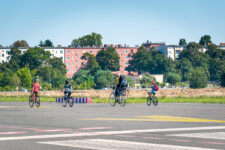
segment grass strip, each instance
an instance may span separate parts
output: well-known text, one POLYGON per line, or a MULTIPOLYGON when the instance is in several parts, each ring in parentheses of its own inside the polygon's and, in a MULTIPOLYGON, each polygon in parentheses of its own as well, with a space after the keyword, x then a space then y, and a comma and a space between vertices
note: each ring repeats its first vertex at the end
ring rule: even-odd
MULTIPOLYGON (((166 98, 159 98, 159 103, 216 103, 225 104, 225 97, 170 97, 172 98, 168 97, 169 98, 164 97, 166 98)), ((0 96, 0 102, 28 102, 28 96, 0 96)), ((144 98, 127 98, 127 103, 146 103, 146 97, 142 97, 144 98)), ((109 99, 107 98, 92 98, 92 103, 109 103, 109 99)), ((43 102, 55 102, 56 100, 56 98, 54 97, 50 97, 42 96, 40 98, 42 103, 43 102)))

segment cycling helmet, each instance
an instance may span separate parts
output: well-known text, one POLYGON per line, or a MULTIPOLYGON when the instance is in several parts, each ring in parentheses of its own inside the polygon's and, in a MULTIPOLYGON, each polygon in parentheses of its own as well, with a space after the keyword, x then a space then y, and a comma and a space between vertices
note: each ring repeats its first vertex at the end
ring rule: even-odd
POLYGON ((68 84, 70 82, 67 80, 66 79, 65 84, 68 84))
POLYGON ((34 82, 37 82, 39 80, 36 78, 34 78, 34 82))
POLYGON ((152 84, 155 84, 155 81, 152 81, 152 84))

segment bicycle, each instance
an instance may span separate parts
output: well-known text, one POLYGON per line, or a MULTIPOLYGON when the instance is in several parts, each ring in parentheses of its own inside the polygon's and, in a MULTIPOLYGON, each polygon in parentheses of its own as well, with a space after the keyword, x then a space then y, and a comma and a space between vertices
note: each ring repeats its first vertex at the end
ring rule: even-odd
POLYGON ((125 106, 126 102, 126 89, 127 85, 123 87, 119 87, 120 89, 118 95, 116 95, 116 88, 114 88, 115 90, 111 93, 109 98, 111 106, 115 106, 117 101, 121 106, 125 106))
POLYGON ((41 107, 40 106, 40 98, 37 92, 34 92, 31 96, 30 94, 29 101, 29 106, 32 108, 35 102, 37 108, 41 107))
POLYGON ((62 106, 65 107, 66 107, 67 102, 71 108, 72 106, 73 108, 73 104, 74 102, 71 96, 70 98, 68 95, 70 93, 66 93, 65 92, 64 97, 62 101, 62 106))
POLYGON ((148 94, 149 95, 147 99, 147 106, 150 106, 151 104, 151 100, 153 102, 154 106, 158 106, 158 100, 157 96, 152 96, 151 98, 150 93, 149 91, 148 94))

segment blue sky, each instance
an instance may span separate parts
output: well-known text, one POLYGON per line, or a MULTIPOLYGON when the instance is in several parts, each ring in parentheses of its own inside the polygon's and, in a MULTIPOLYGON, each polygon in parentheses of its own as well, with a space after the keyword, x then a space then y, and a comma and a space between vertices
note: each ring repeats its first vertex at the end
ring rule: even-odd
POLYGON ((103 38, 103 43, 110 44, 126 44, 130 46, 139 45, 147 40, 154 41, 163 41, 169 44, 178 44, 179 38, 185 38, 187 42, 194 41, 198 42, 201 36, 207 34, 211 35, 213 42, 217 44, 221 42, 225 42, 225 0, 0 0, 0 44, 7 47, 17 40, 26 40, 30 46, 38 45, 41 40, 49 39, 53 41, 54 45, 60 44, 67 47, 73 39, 94 32, 102 34, 103 38))

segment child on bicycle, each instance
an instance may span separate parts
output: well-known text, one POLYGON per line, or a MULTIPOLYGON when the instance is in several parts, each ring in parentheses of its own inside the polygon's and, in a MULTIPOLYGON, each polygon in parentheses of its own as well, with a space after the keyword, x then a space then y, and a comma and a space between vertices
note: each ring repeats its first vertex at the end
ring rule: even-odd
POLYGON ((38 81, 37 78, 34 78, 34 82, 32 86, 33 86, 32 93, 32 98, 35 94, 35 96, 38 96, 38 93, 40 89, 40 86, 38 82, 36 81, 38 81))
POLYGON ((64 88, 63 86, 65 96, 67 93, 69 98, 71 96, 72 88, 72 87, 68 80, 66 80, 65 83, 64 88))
POLYGON ((151 88, 152 89, 151 92, 149 92, 150 97, 152 97, 152 94, 154 98, 159 88, 158 87, 155 82, 156 81, 152 81, 151 88))

